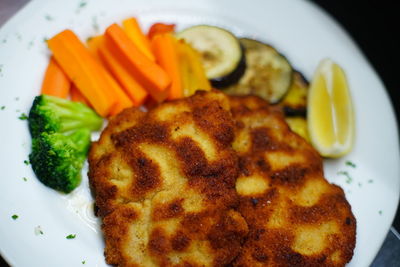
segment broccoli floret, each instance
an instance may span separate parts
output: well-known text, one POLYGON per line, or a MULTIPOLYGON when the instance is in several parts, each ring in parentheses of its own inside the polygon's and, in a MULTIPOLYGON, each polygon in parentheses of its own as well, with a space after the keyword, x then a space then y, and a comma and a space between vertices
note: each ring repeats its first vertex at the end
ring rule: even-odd
POLYGON ((51 133, 52 132, 66 133, 81 128, 86 128, 92 131, 99 130, 103 121, 92 109, 81 103, 74 102, 60 98, 46 95, 40 95, 35 98, 29 114, 29 118, 28 119, 30 132, 33 138, 39 135, 43 132, 51 133))
POLYGON ((91 142, 90 139, 90 130, 84 128, 79 130, 78 130, 69 135, 65 135, 61 133, 51 133, 43 132, 36 137, 32 139, 32 151, 29 157, 33 170, 40 181, 44 184, 52 188, 62 192, 69 193, 78 186, 81 180, 81 171, 91 142))
POLYGON ((32 150, 29 156, 30 162, 35 173, 39 180, 44 184, 56 190, 68 193, 78 186, 81 180, 81 170, 91 143, 90 136, 92 131, 101 129, 103 120, 91 109, 83 104, 47 95, 40 95, 35 98, 29 114, 28 122, 32 138, 32 150))

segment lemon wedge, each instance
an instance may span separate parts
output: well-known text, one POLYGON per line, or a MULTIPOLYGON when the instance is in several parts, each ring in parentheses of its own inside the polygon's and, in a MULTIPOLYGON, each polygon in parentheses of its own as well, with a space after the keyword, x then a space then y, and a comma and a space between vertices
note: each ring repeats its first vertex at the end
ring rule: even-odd
POLYGON ((350 152, 354 144, 355 127, 353 107, 346 76, 343 70, 340 66, 329 59, 323 59, 319 65, 315 73, 311 84, 307 102, 308 114, 307 116, 309 136, 312 144, 323 157, 340 157, 350 152))

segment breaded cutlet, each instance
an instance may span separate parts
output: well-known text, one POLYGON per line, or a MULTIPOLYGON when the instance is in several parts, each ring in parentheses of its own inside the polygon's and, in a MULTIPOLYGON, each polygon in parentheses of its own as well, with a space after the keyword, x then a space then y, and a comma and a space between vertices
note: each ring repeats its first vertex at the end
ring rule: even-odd
POLYGON ((276 266, 344 266, 352 257, 355 245, 356 227, 356 220, 341 188, 324 180, 322 160, 316 151, 302 138, 290 131, 281 113, 269 105, 262 99, 252 96, 230 97, 231 112, 236 124, 235 138, 232 145, 239 157, 239 165, 240 173, 236 183, 236 188, 240 198, 239 210, 248 224, 249 234, 240 254, 235 260, 233 265, 239 267, 276 266))
POLYGON ((162 104, 147 112, 143 112, 136 108, 127 109, 112 119, 98 141, 92 145, 89 155, 89 179, 94 193, 99 216, 103 219, 102 228, 105 240, 105 256, 108 264, 120 266, 224 266, 232 262, 239 253, 244 239, 248 232, 247 224, 241 215, 236 211, 239 201, 235 188, 235 184, 239 169, 236 154, 231 146, 234 136, 234 123, 230 114, 228 98, 221 92, 199 92, 191 97, 162 104))

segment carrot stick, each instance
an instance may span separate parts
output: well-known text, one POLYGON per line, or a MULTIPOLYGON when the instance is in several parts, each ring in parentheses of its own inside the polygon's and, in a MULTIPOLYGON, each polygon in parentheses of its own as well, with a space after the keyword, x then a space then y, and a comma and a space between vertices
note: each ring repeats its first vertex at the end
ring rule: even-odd
POLYGON ((101 59, 114 77, 121 85, 125 92, 130 98, 135 106, 139 106, 142 105, 148 94, 147 92, 135 79, 115 58, 110 52, 105 45, 103 41, 99 47, 98 51, 101 59))
POLYGON ((148 37, 151 41, 157 34, 169 33, 173 33, 175 29, 175 24, 174 24, 155 23, 150 27, 150 28, 148 32, 148 37))
POLYGON ((105 38, 106 46, 115 57, 131 74, 150 94, 157 102, 161 102, 167 97, 168 93, 167 87, 168 87, 171 81, 168 75, 162 68, 152 61, 147 58, 134 44, 117 24, 113 24, 106 29, 105 38))
MULTIPOLYGON (((110 88, 118 99, 117 103, 114 107, 110 112, 110 115, 114 115, 117 114, 125 108, 130 107, 134 105, 134 103, 129 96, 125 93, 123 87, 122 89, 116 80, 110 75, 108 75, 105 77, 109 82, 111 87, 110 88)), ((104 36, 100 35, 95 37, 90 38, 87 42, 89 50, 102 65, 103 65, 104 61, 100 58, 100 47, 105 45, 104 44, 104 36)))
POLYGON ((91 106, 89 102, 82 94, 76 86, 77 85, 73 84, 71 85, 70 94, 71 100, 75 102, 79 102, 84 104, 90 107, 91 106))
POLYGON ((150 60, 155 61, 155 57, 152 53, 149 40, 147 38, 143 33, 136 18, 132 17, 123 21, 123 26, 124 30, 127 35, 140 51, 150 59, 150 60))
POLYGON ((171 84, 169 88, 169 93, 168 98, 169 100, 181 98, 183 94, 182 90, 182 86, 176 48, 176 39, 169 33, 165 33, 163 34, 158 34, 152 39, 151 43, 153 51, 156 57, 156 61, 167 73, 171 79, 171 84))
POLYGON ((107 74, 104 68, 100 65, 74 33, 69 30, 65 30, 50 39, 47 43, 53 53, 56 60, 66 73, 70 79, 74 82, 83 95, 88 99, 98 114, 104 117, 108 115, 113 107, 117 103, 117 99, 109 89, 109 81, 105 78, 107 74))
POLYGON ((71 85, 71 81, 57 63, 53 57, 51 57, 46 71, 42 85, 41 92, 43 94, 54 96, 62 98, 67 98, 70 90, 71 85))

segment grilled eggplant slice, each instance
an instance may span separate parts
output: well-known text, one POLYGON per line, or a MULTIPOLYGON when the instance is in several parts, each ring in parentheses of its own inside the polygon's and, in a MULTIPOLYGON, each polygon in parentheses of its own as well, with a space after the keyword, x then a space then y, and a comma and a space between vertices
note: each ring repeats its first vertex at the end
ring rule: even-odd
POLYGON ((183 39, 187 42, 199 52, 202 58, 202 62, 205 69, 207 78, 208 78, 213 86, 217 88, 225 87, 235 83, 240 79, 244 72, 246 67, 246 61, 242 46, 237 38, 230 32, 224 29, 215 26, 203 25, 197 25, 186 29, 177 34, 178 38, 183 39))
POLYGON ((286 94, 292 83, 293 70, 288 60, 273 47, 256 40, 245 38, 241 38, 240 42, 243 46, 245 50, 246 65, 246 69, 244 74, 241 78, 238 83, 226 88, 225 93, 233 95, 244 95, 251 94, 259 96, 272 103, 277 103, 286 94))
POLYGON ((307 102, 307 97, 309 85, 308 81, 304 77, 300 72, 294 70, 293 77, 293 81, 291 86, 289 90, 279 104, 283 109, 286 116, 306 116, 307 102))

